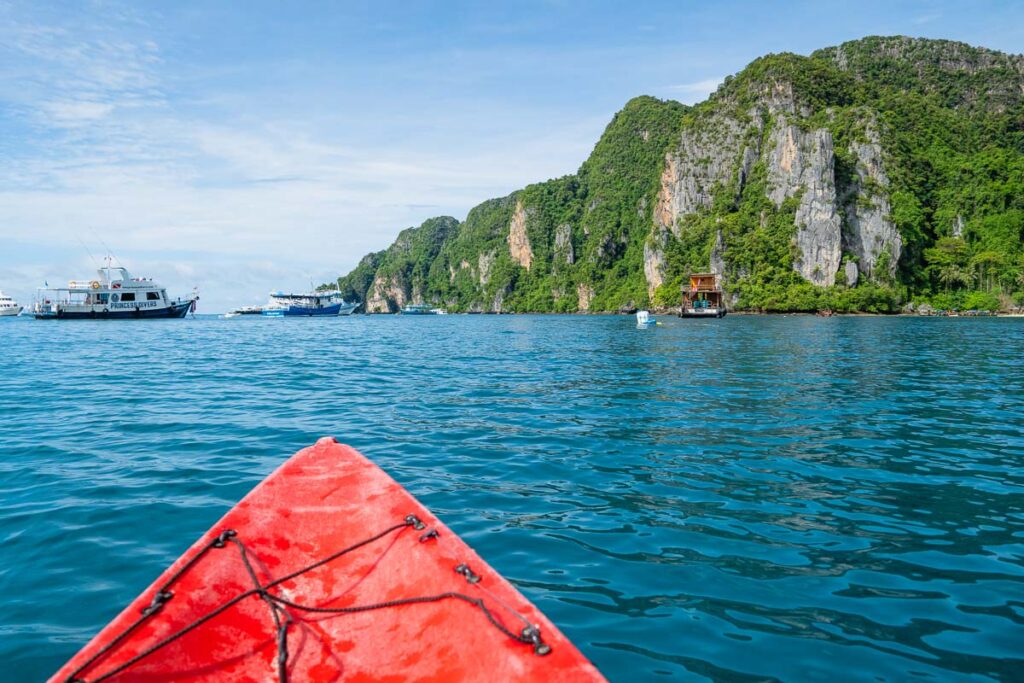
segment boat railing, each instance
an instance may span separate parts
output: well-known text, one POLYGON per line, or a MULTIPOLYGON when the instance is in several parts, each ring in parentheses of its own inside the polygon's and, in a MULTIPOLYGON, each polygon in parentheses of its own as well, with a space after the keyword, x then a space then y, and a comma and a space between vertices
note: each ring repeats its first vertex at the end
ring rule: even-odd
POLYGON ((43 302, 61 304, 70 303, 72 300, 71 293, 64 290, 40 290, 35 300, 43 302))
POLYGON ((85 290, 92 289, 109 288, 109 285, 98 280, 73 280, 68 283, 67 289, 72 289, 85 290))

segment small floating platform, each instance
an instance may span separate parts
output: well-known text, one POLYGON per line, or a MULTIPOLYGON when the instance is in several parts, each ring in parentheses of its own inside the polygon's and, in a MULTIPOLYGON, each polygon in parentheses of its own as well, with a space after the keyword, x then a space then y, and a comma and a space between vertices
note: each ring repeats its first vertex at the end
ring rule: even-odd
POLYGON ((645 329, 659 325, 655 317, 651 316, 647 310, 640 310, 636 312, 636 324, 638 329, 645 329))

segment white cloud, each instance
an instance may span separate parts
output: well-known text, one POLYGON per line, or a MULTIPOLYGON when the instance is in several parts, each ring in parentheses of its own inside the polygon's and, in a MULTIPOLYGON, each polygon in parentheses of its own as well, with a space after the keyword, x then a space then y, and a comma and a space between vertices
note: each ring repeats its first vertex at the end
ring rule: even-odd
POLYGON ((106 116, 114 110, 114 104, 91 101, 57 101, 43 104, 43 109, 49 116, 53 122, 59 125, 72 125, 85 122, 93 122, 106 116))
POLYGON ((912 20, 913 23, 917 25, 921 25, 935 22, 942 18, 942 14, 938 12, 933 12, 916 16, 912 20))
POLYGON ((100 22, 62 15, 48 23, 16 17, 0 23, 0 82, 1 125, 20 127, 24 133, 15 154, 0 156, 0 238, 22 247, 0 251, 0 287, 28 298, 44 278, 56 283, 90 274, 81 240, 99 256, 103 240, 133 272, 158 279, 176 294, 200 285, 207 312, 260 301, 270 289, 303 287, 347 272, 365 253, 386 247, 400 230, 441 213, 463 218, 469 208, 490 197, 501 196, 528 183, 571 172, 586 157, 612 112, 597 117, 549 119, 526 103, 519 109, 488 106, 482 101, 430 103, 441 111, 427 117, 406 105, 390 104, 387 113, 356 118, 323 105, 320 85, 271 102, 263 92, 209 86, 206 78, 222 83, 223 66, 212 74, 190 71, 176 62, 170 84, 161 48, 143 23, 113 14, 100 22), (523 116, 545 119, 543 126, 524 126, 523 116), (197 88, 182 95, 182 84, 197 88))
POLYGON ((687 104, 694 104, 704 100, 714 92, 723 81, 725 77, 715 77, 692 82, 668 86, 664 89, 682 95, 678 99, 687 104))

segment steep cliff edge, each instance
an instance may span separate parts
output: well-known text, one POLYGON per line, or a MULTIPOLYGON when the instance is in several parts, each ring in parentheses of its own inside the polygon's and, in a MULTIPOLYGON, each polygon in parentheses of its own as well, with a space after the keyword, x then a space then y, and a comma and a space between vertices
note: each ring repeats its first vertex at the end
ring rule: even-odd
POLYGON ((425 302, 424 283, 445 242, 459 228, 459 221, 452 217, 443 216, 426 220, 420 227, 404 229, 395 241, 387 250, 366 256, 352 273, 339 280, 339 287, 344 295, 362 300, 365 313, 394 313, 407 304, 421 304, 425 302))
POLYGON ((894 37, 862 39, 804 56, 785 54, 762 57, 725 82, 710 99, 692 108, 643 96, 630 101, 612 120, 578 173, 536 184, 474 208, 463 222, 443 217, 402 233, 390 249, 369 256, 339 282, 375 312, 422 300, 468 311, 611 311, 627 305, 676 304, 685 274, 709 269, 722 274, 732 306, 763 310, 895 310, 910 299, 965 295, 975 289, 1004 298, 1024 285, 1024 58, 951 42, 894 37))

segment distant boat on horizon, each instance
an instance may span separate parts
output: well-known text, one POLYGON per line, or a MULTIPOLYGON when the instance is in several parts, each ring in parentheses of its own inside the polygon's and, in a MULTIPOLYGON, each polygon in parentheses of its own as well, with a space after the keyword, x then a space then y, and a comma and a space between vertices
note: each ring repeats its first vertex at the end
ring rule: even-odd
MULTIPOLYGON (((298 294, 276 292, 270 293, 270 301, 260 309, 261 315, 269 317, 303 317, 326 316, 349 316, 359 307, 360 302, 347 302, 337 290, 322 291, 298 294)), ((239 315, 248 314, 243 312, 239 309, 239 315)))
POLYGON ((0 291, 0 317, 16 317, 20 315, 23 309, 13 298, 0 291))
POLYGON ((261 315, 263 311, 263 307, 257 306, 247 306, 235 309, 234 309, 224 314, 224 318, 231 318, 246 315, 261 315))
POLYGON ((443 315, 448 312, 442 308, 436 307, 426 304, 408 304, 401 308, 400 313, 406 315, 443 315))

